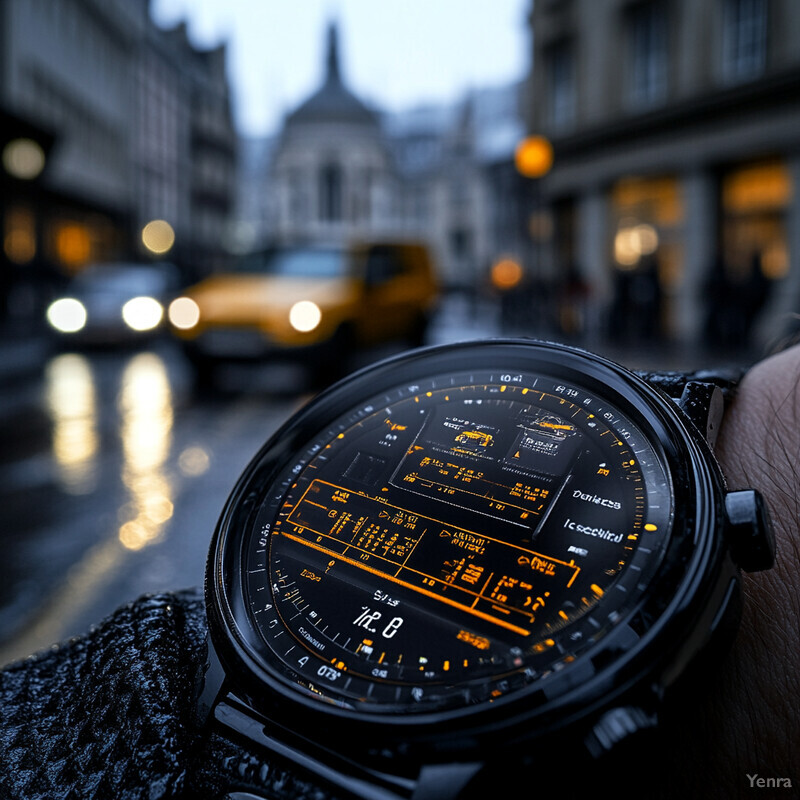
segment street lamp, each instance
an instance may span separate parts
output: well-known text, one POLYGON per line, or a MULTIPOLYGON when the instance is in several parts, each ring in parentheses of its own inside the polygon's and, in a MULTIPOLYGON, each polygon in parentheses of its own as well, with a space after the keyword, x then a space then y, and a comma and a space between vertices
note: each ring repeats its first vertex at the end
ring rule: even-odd
POLYGON ((549 172, 553 163, 553 146, 546 137, 539 135, 527 136, 520 141, 515 150, 515 166, 520 174, 528 178, 541 178, 549 172))
POLYGON ((548 237, 548 219, 543 206, 540 180, 548 174, 553 166, 554 156, 553 146, 547 137, 538 134, 527 136, 519 141, 514 154, 514 164, 517 171, 522 177, 528 179, 522 189, 522 207, 526 220, 528 238, 526 247, 530 253, 532 272, 541 278, 543 255, 543 239, 548 237))

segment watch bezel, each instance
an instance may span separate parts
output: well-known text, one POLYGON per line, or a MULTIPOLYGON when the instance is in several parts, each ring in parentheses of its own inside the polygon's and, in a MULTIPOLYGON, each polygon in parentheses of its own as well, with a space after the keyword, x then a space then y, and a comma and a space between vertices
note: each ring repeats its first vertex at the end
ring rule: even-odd
POLYGON ((725 523, 722 505, 725 484, 706 443, 668 397, 626 369, 598 355, 563 345, 530 340, 497 339, 418 349, 372 365, 327 389, 285 423, 258 452, 237 482, 225 506, 212 541, 207 570, 206 591, 210 636, 232 688, 258 712, 299 732, 337 731, 334 740, 409 747, 409 743, 442 751, 459 751, 492 743, 501 727, 509 739, 520 739, 562 729, 568 722, 582 720, 646 685, 650 691, 669 680, 677 665, 692 659, 709 638, 707 605, 730 578, 730 561, 721 531, 725 523), (414 714, 380 714, 326 704, 294 687, 250 649, 242 632, 241 605, 231 601, 230 573, 237 571, 245 529, 235 529, 242 516, 253 514, 263 494, 254 487, 277 476, 295 451, 353 405, 353 393, 368 389, 370 396, 399 380, 398 376, 427 362, 429 372, 436 364, 473 363, 477 352, 489 346, 494 356, 520 362, 533 358, 559 375, 581 375, 582 380, 604 386, 604 392, 642 416, 648 434, 656 439, 673 475, 675 492, 683 504, 681 524, 692 531, 682 536, 685 565, 669 564, 671 570, 681 570, 674 595, 668 600, 643 597, 631 611, 628 622, 604 637, 590 654, 595 671, 586 679, 574 665, 490 704, 414 714), (640 625, 643 634, 636 643, 624 644, 631 623, 640 625))

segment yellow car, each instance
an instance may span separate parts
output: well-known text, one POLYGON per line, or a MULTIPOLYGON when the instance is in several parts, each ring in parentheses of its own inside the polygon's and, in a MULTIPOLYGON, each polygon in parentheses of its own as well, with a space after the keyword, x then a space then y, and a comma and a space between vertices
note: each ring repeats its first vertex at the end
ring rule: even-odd
POLYGON ((231 271, 213 275, 188 289, 169 306, 169 317, 173 333, 180 339, 200 378, 209 379, 217 363, 291 356, 302 358, 319 379, 328 380, 343 371, 343 365, 352 349, 399 339, 410 345, 422 344, 428 322, 438 298, 438 285, 428 248, 418 243, 370 242, 337 247, 298 246, 265 250, 245 256, 231 271))

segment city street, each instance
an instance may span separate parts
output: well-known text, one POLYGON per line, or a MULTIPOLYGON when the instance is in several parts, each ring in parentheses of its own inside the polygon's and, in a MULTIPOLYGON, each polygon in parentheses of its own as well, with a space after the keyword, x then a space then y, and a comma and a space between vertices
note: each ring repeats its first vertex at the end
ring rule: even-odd
POLYGON ((539 793, 592 790, 596 777, 613 777, 615 791, 680 797, 737 796, 743 787, 798 786, 798 638, 792 601, 800 591, 793 528, 793 407, 799 378, 800 292, 800 6, 786 0, 598 0, 323 5, 174 0, 116 3, 0 1, 4 48, 0 96, 0 798, 173 798, 344 794, 473 797, 514 786, 535 767, 539 793), (217 615, 238 643, 208 674, 199 701, 193 677, 202 602, 183 615, 176 594, 204 590, 211 541, 220 526, 210 584, 230 601, 217 615), (633 751, 647 757, 623 780, 616 773, 633 751))
MULTIPOLYGON (((0 570, 0 662, 5 663, 82 632, 119 606, 143 593, 201 585, 209 541, 222 506, 238 475, 264 441, 312 394, 304 373, 290 364, 268 368, 232 367, 221 375, 226 391, 199 395, 194 392, 188 366, 172 342, 162 340, 149 349, 57 353, 41 344, 22 354, 16 374, 0 376, 0 428, 4 442, 0 455, 0 520, 4 556, 0 570)), ((448 307, 430 330, 430 343, 498 334, 492 310, 475 320, 464 305, 448 307)), ((389 346, 357 356, 355 367, 394 352, 389 346)))

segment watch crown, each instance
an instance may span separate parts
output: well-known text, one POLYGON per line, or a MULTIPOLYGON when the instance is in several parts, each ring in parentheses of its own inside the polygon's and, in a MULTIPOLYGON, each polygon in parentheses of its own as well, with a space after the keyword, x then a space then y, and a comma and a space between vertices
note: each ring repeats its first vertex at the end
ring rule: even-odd
POLYGON ((767 508, 760 494, 754 490, 741 490, 727 493, 725 503, 729 526, 729 538, 732 556, 737 565, 745 572, 753 572, 769 569, 773 566, 775 558, 775 539, 767 508))

